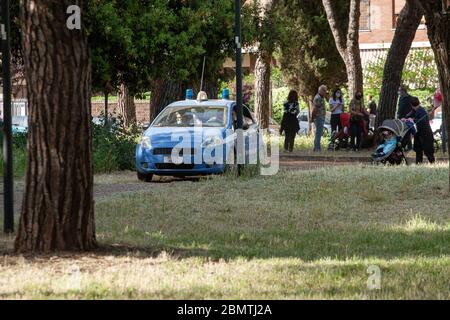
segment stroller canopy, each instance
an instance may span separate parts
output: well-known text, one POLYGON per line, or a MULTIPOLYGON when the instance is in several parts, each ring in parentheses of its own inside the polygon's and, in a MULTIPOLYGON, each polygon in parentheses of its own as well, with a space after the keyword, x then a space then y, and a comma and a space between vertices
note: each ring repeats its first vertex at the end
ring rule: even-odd
POLYGON ((400 120, 396 119, 388 119, 390 120, 385 120, 382 125, 378 129, 378 130, 382 130, 383 129, 388 130, 392 132, 398 137, 403 137, 408 130, 408 128, 406 124, 400 120))

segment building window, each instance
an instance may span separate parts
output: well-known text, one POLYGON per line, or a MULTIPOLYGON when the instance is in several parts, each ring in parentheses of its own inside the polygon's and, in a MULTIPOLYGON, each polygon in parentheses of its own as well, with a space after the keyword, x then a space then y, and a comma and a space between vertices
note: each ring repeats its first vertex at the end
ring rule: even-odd
POLYGON ((371 21, 370 8, 370 0, 361 0, 360 7, 361 14, 360 19, 360 31, 369 31, 371 28, 371 24, 370 26, 371 21))
POLYGON ((392 0, 393 12, 393 19, 392 28, 395 29, 396 29, 397 25, 397 21, 399 17, 401 11, 405 5, 406 4, 406 0, 392 0))
MULTIPOLYGON (((392 0, 393 14, 393 19, 392 28, 395 29, 396 29, 397 25, 397 21, 399 17, 400 13, 406 4, 406 0, 392 0)), ((425 29, 426 27, 425 18, 423 15, 422 20, 419 26, 419 29, 425 29)))

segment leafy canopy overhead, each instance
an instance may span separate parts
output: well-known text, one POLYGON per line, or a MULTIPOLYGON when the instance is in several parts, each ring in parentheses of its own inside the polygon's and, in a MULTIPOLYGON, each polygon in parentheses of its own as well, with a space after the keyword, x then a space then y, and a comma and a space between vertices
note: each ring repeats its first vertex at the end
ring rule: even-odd
MULTIPOLYGON (((317 92, 317 88, 322 84, 328 85, 331 89, 342 86, 346 83, 346 70, 342 59, 336 48, 334 39, 332 34, 323 8, 318 1, 310 0, 285 0, 280 2, 277 8, 278 20, 283 31, 279 41, 279 60, 284 75, 290 85, 299 90, 300 95, 307 97, 311 97, 317 92)), ((343 16, 348 16, 346 15, 343 9, 343 16)))
POLYGON ((91 0, 88 6, 88 20, 89 39, 92 55, 93 77, 94 88, 98 90, 113 90, 120 83, 126 83, 133 94, 148 90, 152 80, 164 78, 182 82, 187 82, 197 80, 201 71, 203 56, 207 59, 206 74, 215 80, 219 77, 225 58, 230 55, 234 44, 233 39, 233 4, 228 1, 215 0, 211 1, 201 0, 184 1, 178 0, 91 0))

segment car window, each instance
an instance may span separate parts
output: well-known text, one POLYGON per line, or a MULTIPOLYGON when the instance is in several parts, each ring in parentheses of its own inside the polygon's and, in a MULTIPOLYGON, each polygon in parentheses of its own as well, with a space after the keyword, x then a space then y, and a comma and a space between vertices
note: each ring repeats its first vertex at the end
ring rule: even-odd
POLYGON ((156 118, 152 126, 157 127, 192 127, 196 126, 211 127, 222 127, 226 126, 227 120, 227 111, 225 107, 215 106, 184 106, 180 107, 171 107, 164 109, 162 113, 156 118))

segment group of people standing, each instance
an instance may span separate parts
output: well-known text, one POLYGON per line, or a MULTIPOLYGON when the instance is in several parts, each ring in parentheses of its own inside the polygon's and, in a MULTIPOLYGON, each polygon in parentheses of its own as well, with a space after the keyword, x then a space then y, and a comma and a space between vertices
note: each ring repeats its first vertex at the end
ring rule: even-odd
MULTIPOLYGON (((376 113, 376 102, 369 96, 369 107, 367 111, 364 105, 363 96, 361 92, 356 92, 349 105, 350 117, 350 147, 355 151, 359 151, 362 141, 363 132, 365 128, 364 119, 374 118, 376 113)), ((296 91, 290 91, 287 101, 284 105, 284 112, 281 126, 280 133, 285 133, 285 151, 292 152, 294 144, 295 137, 300 128, 297 117, 300 111, 298 100, 298 95, 296 91)), ((326 98, 328 91, 327 86, 323 85, 319 87, 318 92, 313 100, 313 108, 310 120, 315 126, 314 152, 321 151, 321 139, 323 135, 327 110, 326 105, 326 98)), ((331 116, 330 123, 332 132, 339 132, 344 129, 341 120, 341 114, 345 112, 345 98, 340 88, 334 90, 328 102, 331 110, 331 116)))
MULTIPOLYGON (((422 107, 418 98, 409 95, 405 86, 399 87, 399 105, 397 114, 397 118, 405 120, 408 118, 413 119, 416 126, 416 132, 414 136, 414 147, 412 141, 412 136, 409 134, 406 138, 407 149, 414 149, 416 153, 416 162, 419 163, 423 162, 423 155, 426 155, 430 163, 435 162, 434 153, 434 139, 432 130, 430 125, 428 112, 422 107)), ((372 96, 369 96, 368 105, 366 109, 363 99, 362 93, 358 91, 354 95, 349 104, 350 122, 350 148, 356 152, 361 148, 363 133, 370 126, 374 126, 377 109, 377 105, 372 96)), ((300 112, 297 92, 293 90, 289 93, 287 101, 284 105, 284 112, 280 130, 280 134, 285 133, 285 140, 284 147, 285 151, 292 152, 294 147, 295 138, 300 128, 299 123, 297 118, 300 112)), ((321 139, 323 134, 326 116, 326 99, 328 92, 327 86, 322 84, 313 100, 313 107, 310 122, 314 123, 316 132, 314 142, 314 152, 321 151, 321 139)), ((341 120, 341 114, 345 112, 345 98, 340 88, 334 90, 328 102, 330 107, 331 115, 330 123, 332 132, 339 132, 344 129, 341 120)))

